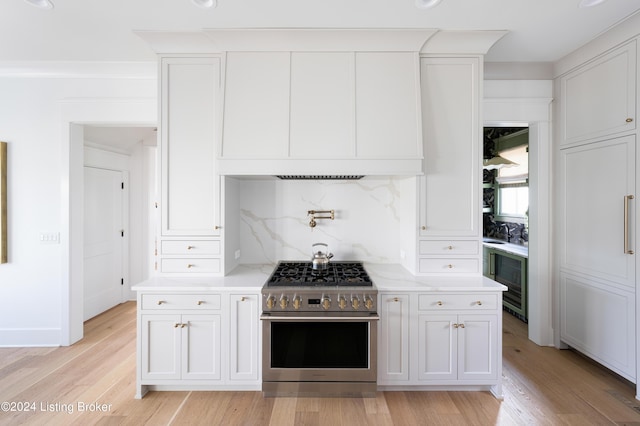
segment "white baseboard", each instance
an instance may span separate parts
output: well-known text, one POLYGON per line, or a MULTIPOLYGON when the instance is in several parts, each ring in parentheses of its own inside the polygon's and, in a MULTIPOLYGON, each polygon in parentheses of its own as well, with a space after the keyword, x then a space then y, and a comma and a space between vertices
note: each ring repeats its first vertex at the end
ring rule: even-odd
POLYGON ((41 329, 0 329, 0 347, 56 347, 61 345, 61 330, 56 328, 43 328, 41 329))

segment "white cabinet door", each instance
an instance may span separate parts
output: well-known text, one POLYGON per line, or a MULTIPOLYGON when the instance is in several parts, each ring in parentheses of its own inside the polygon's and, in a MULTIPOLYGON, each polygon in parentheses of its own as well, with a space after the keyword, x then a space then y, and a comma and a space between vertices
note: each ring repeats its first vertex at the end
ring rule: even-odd
POLYGON ((497 379, 497 353, 494 352, 497 347, 497 318, 493 315, 460 315, 458 318, 457 336, 458 348, 457 361, 458 359, 458 379, 466 381, 488 381, 497 379))
POLYGON ((421 58, 422 121, 424 152, 424 176, 419 179, 420 236, 480 236, 479 198, 481 191, 479 180, 480 153, 479 148, 479 137, 481 133, 479 122, 479 60, 475 58, 421 58))
POLYGON ((635 347, 636 337, 635 314, 635 292, 614 288, 606 282, 600 282, 564 272, 560 272, 560 331, 562 340, 631 381, 636 382, 636 362, 635 347))
POLYGON ((560 109, 562 134, 561 145, 565 145, 636 129, 636 52, 636 42, 633 41, 571 72, 560 79, 561 99, 560 109))
POLYGON ((181 364, 180 360, 181 356, 181 319, 180 315, 142 315, 141 320, 141 367, 141 375, 142 379, 180 379, 181 375, 181 364))
POLYGON ((284 158, 288 156, 289 133, 290 70, 290 52, 229 52, 226 56, 224 110, 224 123, 221 154, 223 158, 284 158))
POLYGON ((357 155, 361 158, 416 158, 422 155, 422 142, 420 136, 419 103, 420 85, 418 58, 417 53, 405 52, 357 52, 355 57, 356 101, 356 123, 357 155))
POLYGON ((291 57, 291 111, 290 120, 291 142, 290 155, 294 158, 351 158, 355 156, 355 137, 354 120, 355 112, 353 67, 354 63, 353 53, 345 52, 292 52, 291 57))
POLYGON ((221 377, 221 320, 220 315, 183 315, 181 319, 182 363, 182 379, 192 379, 219 380, 221 377))
POLYGON ((220 76, 220 61, 216 58, 161 58, 161 156, 162 196, 162 235, 175 235, 210 236, 219 235, 219 179, 214 168, 215 160, 215 144, 219 122, 218 111, 220 76))
POLYGON ((409 381, 409 294, 380 293, 380 317, 378 347, 378 384, 399 384, 396 382, 409 381))
POLYGON ((490 382, 497 379, 497 319, 495 315, 419 315, 419 379, 430 381, 445 381, 452 380, 465 381, 490 382))
POLYGON ((230 327, 231 325, 229 350, 230 362, 230 367, 229 376, 230 380, 251 380, 255 381, 259 380, 259 368, 261 360, 260 342, 260 322, 259 318, 260 300, 260 294, 251 294, 241 295, 231 294, 230 299, 231 308, 230 311, 230 327))
POLYGON ((629 199, 625 202, 625 196, 635 195, 635 168, 636 148, 635 135, 560 150, 559 206, 560 210, 559 237, 560 244, 559 251, 561 269, 610 281, 635 291, 635 255, 627 252, 637 249, 634 236, 637 199, 629 199), (628 211, 627 226, 625 226, 625 204, 628 211), (625 235, 627 239, 627 247, 625 247, 625 235))
POLYGON ((458 364, 457 359, 457 329, 453 327, 457 320, 457 315, 453 314, 447 315, 419 315, 418 358, 418 380, 456 380, 458 364))

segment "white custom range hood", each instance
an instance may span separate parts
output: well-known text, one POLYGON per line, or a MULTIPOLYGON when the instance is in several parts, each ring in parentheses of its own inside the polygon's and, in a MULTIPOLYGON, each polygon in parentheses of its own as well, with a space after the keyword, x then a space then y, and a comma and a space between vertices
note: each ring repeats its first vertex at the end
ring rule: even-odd
POLYGON ((158 54, 212 54, 221 57, 220 113, 215 119, 220 120, 216 170, 219 174, 232 176, 297 175, 380 175, 413 176, 423 174, 422 123, 420 79, 420 55, 482 55, 503 35, 505 31, 443 31, 427 29, 212 29, 193 33, 137 32, 158 54))

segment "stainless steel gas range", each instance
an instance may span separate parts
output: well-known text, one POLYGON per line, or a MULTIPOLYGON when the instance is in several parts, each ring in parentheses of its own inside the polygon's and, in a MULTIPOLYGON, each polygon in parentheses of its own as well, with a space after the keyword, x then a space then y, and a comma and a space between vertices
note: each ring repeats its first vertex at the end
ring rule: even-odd
POLYGON ((374 396, 376 391, 377 365, 377 291, 361 262, 330 262, 327 268, 320 271, 313 269, 311 262, 283 262, 279 263, 262 290, 263 360, 263 381, 262 388, 264 396, 309 395, 374 396))

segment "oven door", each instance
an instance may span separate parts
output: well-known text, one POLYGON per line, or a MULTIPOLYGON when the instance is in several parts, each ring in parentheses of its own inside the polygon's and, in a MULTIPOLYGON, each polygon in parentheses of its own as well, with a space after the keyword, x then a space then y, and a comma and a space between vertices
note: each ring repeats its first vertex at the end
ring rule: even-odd
POLYGON ((298 313, 293 316, 262 314, 261 319, 263 323, 263 382, 377 382, 377 327, 378 315, 362 316, 319 315, 315 313, 298 313))

